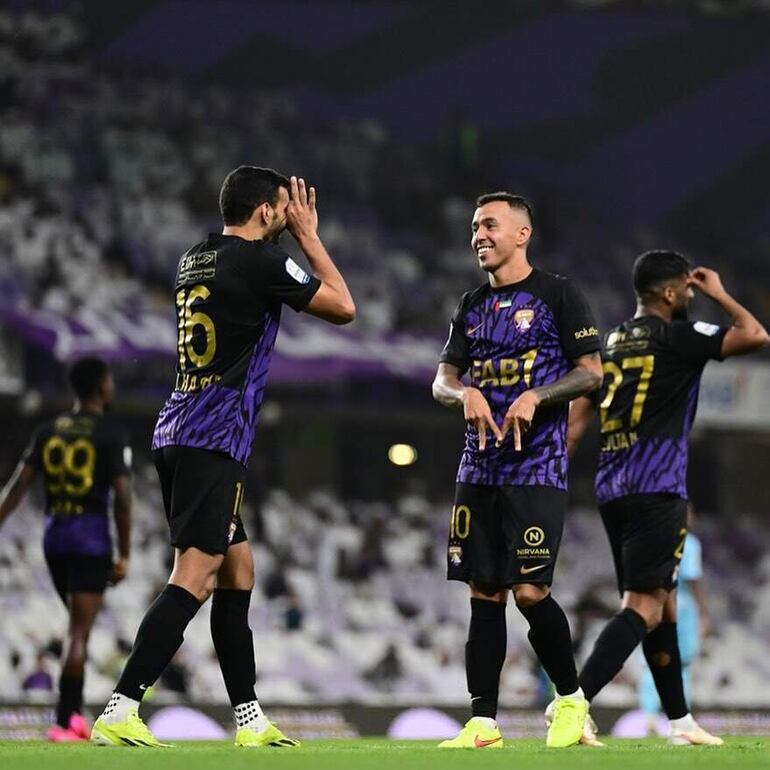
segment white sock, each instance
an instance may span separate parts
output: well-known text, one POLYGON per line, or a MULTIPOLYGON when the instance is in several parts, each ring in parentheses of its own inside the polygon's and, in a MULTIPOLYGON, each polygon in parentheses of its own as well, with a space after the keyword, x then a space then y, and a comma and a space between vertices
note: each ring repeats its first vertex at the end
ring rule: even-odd
POLYGON ((561 695, 557 693, 555 695, 555 700, 567 699, 582 700, 585 698, 582 688, 578 687, 578 689, 574 692, 569 694, 561 695))
POLYGON ((493 718, 477 716, 478 717, 474 717, 474 720, 479 722, 483 725, 489 729, 496 729, 497 725, 496 720, 493 718))
POLYGON ((257 699, 252 701, 236 705, 234 708, 234 715, 237 727, 241 728, 245 727, 259 731, 263 730, 267 724, 267 720, 257 699))
POLYGON ((691 713, 689 713, 678 719, 669 720, 672 730, 686 731, 690 731, 697 728, 697 725, 691 713))
POLYGON ((101 716, 104 722, 108 724, 113 724, 125 721, 128 717, 129 712, 138 710, 140 702, 132 699, 115 691, 112 695, 101 716))

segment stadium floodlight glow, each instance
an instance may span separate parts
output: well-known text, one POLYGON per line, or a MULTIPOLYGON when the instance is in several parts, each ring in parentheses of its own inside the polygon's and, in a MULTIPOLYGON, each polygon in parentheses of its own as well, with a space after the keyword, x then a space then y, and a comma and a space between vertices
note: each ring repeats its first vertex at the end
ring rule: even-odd
POLYGON ((388 457, 391 463, 398 466, 409 466, 416 462, 418 455, 416 448, 408 444, 403 444, 399 443, 391 446, 388 451, 388 457))

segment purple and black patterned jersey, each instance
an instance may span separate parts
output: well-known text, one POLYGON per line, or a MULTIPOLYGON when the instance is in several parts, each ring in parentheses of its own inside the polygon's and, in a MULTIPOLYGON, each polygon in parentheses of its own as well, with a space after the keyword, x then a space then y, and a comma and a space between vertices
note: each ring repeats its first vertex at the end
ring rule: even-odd
POLYGON ((39 428, 22 457, 22 461, 43 475, 45 488, 45 504, 46 522, 43 548, 48 554, 111 555, 112 549, 108 516, 111 506, 111 487, 116 478, 130 473, 131 451, 123 431, 107 417, 87 412, 69 412, 58 417, 39 428))
POLYGON ((643 316, 630 319, 608 332, 603 341, 604 380, 602 388, 592 396, 599 409, 602 438, 596 481, 597 500, 600 504, 629 495, 648 493, 668 493, 687 499, 686 479, 688 456, 688 438, 696 411, 700 380, 704 366, 711 359, 721 360, 721 346, 727 328, 701 322, 675 321, 669 324, 657 316, 643 316))
MULTIPOLYGON (((486 284, 464 295, 452 318, 449 337, 439 360, 457 366, 461 375, 470 370, 471 386, 478 388, 488 401, 494 419, 500 426, 510 405, 523 391, 553 382, 572 370, 575 358, 599 351, 599 334, 591 311, 581 292, 570 279, 534 270, 521 282, 497 288, 486 284)), ((567 479, 566 424, 568 404, 538 407, 531 427, 522 438, 522 451, 515 451, 512 436, 508 436, 500 448, 489 439, 484 453, 478 449, 479 436, 471 426, 466 426, 465 445, 457 476, 457 482, 487 485, 547 486, 566 489, 567 479)))
POLYGON ((237 236, 210 234, 206 240, 190 249, 180 260, 175 281, 175 299, 178 333, 176 386, 160 413, 153 436, 153 449, 174 445, 194 447, 225 453, 246 466, 251 452, 283 303, 298 311, 305 308, 321 285, 318 279, 306 273, 278 246, 262 241, 247 241, 237 236))

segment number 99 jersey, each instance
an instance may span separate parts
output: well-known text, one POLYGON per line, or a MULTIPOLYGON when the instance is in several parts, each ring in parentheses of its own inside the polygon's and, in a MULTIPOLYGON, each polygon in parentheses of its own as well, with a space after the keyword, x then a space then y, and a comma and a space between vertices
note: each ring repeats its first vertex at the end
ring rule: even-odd
POLYGON ((631 319, 609 331, 604 338, 602 355, 605 377, 602 388, 591 396, 598 407, 601 425, 601 449, 596 479, 596 494, 600 504, 629 495, 667 492, 687 500, 686 479, 688 452, 688 438, 696 412, 700 380, 704 366, 709 359, 721 360, 721 345, 727 328, 701 322, 675 321, 670 324, 655 316, 643 316, 631 319))
POLYGON ((86 412, 63 414, 40 428, 22 457, 23 462, 42 474, 44 478, 46 522, 44 548, 47 554, 72 554, 102 556, 111 555, 111 542, 108 517, 111 499, 111 485, 116 478, 130 473, 131 451, 121 429, 107 417, 86 412))

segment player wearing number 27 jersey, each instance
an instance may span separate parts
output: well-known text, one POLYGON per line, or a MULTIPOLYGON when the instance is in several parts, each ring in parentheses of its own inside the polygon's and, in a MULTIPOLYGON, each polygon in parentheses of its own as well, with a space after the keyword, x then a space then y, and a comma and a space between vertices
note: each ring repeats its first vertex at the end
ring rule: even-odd
POLYGON ((222 187, 219 200, 225 226, 221 234, 212 234, 181 256, 173 289, 178 328, 176 386, 160 413, 153 436, 153 458, 158 471, 172 545, 176 548, 174 569, 166 587, 144 616, 129 659, 109 703, 93 727, 92 742, 109 745, 156 746, 160 744, 137 715, 144 692, 156 681, 181 644, 185 627, 212 593, 211 631, 228 695, 235 712, 237 746, 297 746, 297 742, 285 737, 263 714, 254 690, 256 677, 252 636, 248 623, 248 609, 254 581, 252 555, 240 514, 247 465, 253 443, 283 304, 341 325, 354 319, 355 309, 348 288, 317 235, 316 192, 301 179, 285 177, 270 169, 243 165, 229 174, 222 187), (284 230, 289 228, 315 274, 307 273, 276 243, 284 230))
POLYGON ((686 531, 688 437, 696 411, 700 379, 706 362, 759 349, 769 340, 763 326, 725 291, 716 272, 703 268, 691 269, 686 259, 673 251, 652 251, 641 255, 634 264, 633 281, 638 303, 636 315, 605 334, 603 349, 605 381, 596 397, 577 399, 571 407, 568 438, 572 450, 583 433, 597 406, 601 425, 601 448, 596 477, 596 490, 601 516, 610 541, 623 608, 605 627, 579 676, 581 685, 589 701, 616 675, 640 641, 671 726, 672 743, 718 745, 723 742, 701 729, 690 715, 684 694, 676 621, 676 583, 686 531), (687 320, 687 309, 695 287, 719 304, 734 322, 729 327, 687 320))

